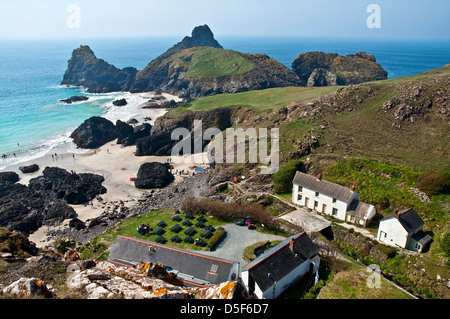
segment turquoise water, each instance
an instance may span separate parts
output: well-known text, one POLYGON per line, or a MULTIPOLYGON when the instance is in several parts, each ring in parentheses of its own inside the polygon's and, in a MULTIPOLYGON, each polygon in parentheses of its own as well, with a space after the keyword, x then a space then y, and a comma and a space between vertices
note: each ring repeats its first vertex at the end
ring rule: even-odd
MULTIPOLYGON (((92 116, 105 114, 112 107, 111 103, 120 93, 104 94, 86 94, 82 88, 71 88, 59 86, 73 50, 83 44, 89 45, 97 56, 120 68, 131 66, 142 69, 151 61, 181 39, 175 38, 154 38, 150 39, 116 39, 32 41, 0 41, 0 154, 8 154, 8 160, 0 163, 0 168, 6 164, 48 152, 54 146, 66 140, 72 131, 86 119, 92 116), (74 95, 89 95, 89 101, 67 105, 58 101, 74 95)), ((341 39, 293 38, 217 38, 224 48, 251 53, 264 53, 276 59, 290 68, 292 62, 298 54, 310 51, 336 52, 342 55, 363 51, 374 55, 383 68, 387 70, 389 78, 411 75, 440 67, 450 62, 450 42, 424 41, 420 42, 404 41, 376 41, 341 39)))

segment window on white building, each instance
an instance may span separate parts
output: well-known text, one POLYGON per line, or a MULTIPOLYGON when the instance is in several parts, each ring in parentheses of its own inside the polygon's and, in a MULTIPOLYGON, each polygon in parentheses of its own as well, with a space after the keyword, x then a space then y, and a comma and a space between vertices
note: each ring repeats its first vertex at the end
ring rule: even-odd
POLYGON ((319 196, 319 192, 315 192, 315 196, 318 197, 319 196))
POLYGON ((302 194, 298 194, 298 196, 297 200, 300 201, 302 200, 302 194))
POLYGON ((337 199, 335 198, 333 198, 332 202, 335 203, 336 203, 337 199))
POLYGON ((338 214, 338 209, 337 208, 333 208, 332 213, 333 216, 337 216, 338 214))
POLYGON ((298 188, 298 192, 302 192, 303 188, 304 187, 300 186, 298 188))

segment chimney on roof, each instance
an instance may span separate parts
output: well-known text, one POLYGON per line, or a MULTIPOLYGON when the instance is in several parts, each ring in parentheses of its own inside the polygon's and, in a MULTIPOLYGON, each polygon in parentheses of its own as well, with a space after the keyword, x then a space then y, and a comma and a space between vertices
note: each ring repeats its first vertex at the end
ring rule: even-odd
POLYGON ((295 239, 294 238, 289 242, 289 246, 292 252, 294 251, 295 239))
POLYGON ((399 219, 400 214, 399 213, 399 209, 396 209, 394 212, 394 218, 399 219))
POLYGON ((322 175, 320 174, 317 175, 317 179, 319 182, 322 178, 322 175))

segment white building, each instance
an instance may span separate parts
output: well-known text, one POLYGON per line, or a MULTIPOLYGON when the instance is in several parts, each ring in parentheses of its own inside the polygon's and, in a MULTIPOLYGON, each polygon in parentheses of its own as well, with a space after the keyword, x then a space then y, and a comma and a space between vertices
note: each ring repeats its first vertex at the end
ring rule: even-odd
POLYGON ((397 211, 381 220, 380 220, 377 238, 379 241, 387 245, 404 248, 414 251, 421 252, 431 241, 431 237, 423 232, 424 221, 414 209, 410 208, 402 211, 397 211))
POLYGON ((327 181, 321 179, 320 175, 316 177, 299 172, 297 172, 293 181, 293 195, 292 199, 293 203, 303 206, 338 219, 365 227, 368 225, 376 213, 375 206, 359 201, 359 193, 352 189, 327 181))
POLYGON ((317 249, 307 234, 303 233, 292 236, 263 254, 256 259, 244 266, 241 270, 241 277, 244 284, 250 294, 262 299, 275 299, 288 288, 296 283, 308 274, 313 274, 318 271, 320 260, 317 249))

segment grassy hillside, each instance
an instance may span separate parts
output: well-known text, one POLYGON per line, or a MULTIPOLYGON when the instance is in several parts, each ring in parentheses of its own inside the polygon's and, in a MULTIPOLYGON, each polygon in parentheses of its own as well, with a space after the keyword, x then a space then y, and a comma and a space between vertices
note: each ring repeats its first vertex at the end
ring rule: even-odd
POLYGON ((181 52, 183 53, 178 55, 174 62, 175 63, 179 63, 188 69, 187 75, 192 78, 214 78, 222 76, 226 76, 244 74, 254 69, 254 65, 244 58, 236 51, 219 49, 217 48, 207 48, 199 50, 185 50, 181 52))
POLYGON ((256 114, 260 114, 269 110, 284 107, 292 103, 301 103, 336 91, 338 87, 287 87, 283 88, 274 88, 263 90, 253 91, 231 94, 221 94, 203 98, 197 99, 181 107, 172 110, 165 116, 178 116, 191 111, 203 111, 220 107, 239 106, 247 107, 255 110, 256 114))

